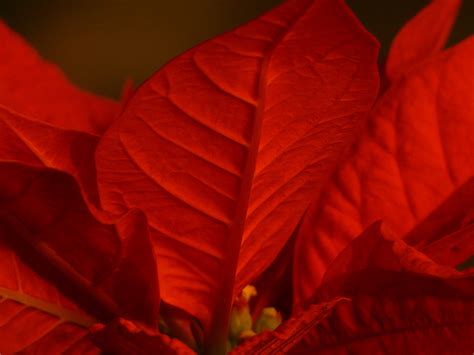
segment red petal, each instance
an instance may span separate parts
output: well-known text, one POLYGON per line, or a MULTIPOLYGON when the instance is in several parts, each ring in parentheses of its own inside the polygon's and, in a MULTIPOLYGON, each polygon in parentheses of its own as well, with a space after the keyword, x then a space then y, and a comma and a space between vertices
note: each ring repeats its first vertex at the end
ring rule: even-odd
POLYGON ((108 353, 120 355, 131 355, 129 354, 140 355, 157 354, 164 355, 191 355, 196 353, 176 339, 172 339, 165 335, 157 331, 131 322, 123 319, 119 319, 101 329, 97 330, 94 335, 94 340, 100 348, 108 353))
POLYGON ((401 29, 394 40, 390 49, 386 65, 387 76, 390 81, 396 81, 405 73, 431 56, 443 48, 450 33, 462 1, 460 0, 434 0, 422 10, 401 29))
POLYGON ((450 268, 437 264, 402 241, 389 236, 380 229, 380 224, 376 224, 369 228, 340 254, 327 271, 322 285, 315 295, 315 303, 342 296, 350 297, 353 302, 339 304, 332 316, 323 321, 297 346, 289 353, 345 354, 350 353, 373 354, 379 353, 410 354, 431 354, 462 353, 472 351, 474 340, 470 335, 474 332, 474 274, 461 274, 450 268))
POLYGON ((377 86, 376 59, 377 45, 357 21, 342 1, 322 0, 290 0, 271 12, 233 31, 200 45, 173 60, 137 90, 122 116, 103 139, 97 154, 101 199, 106 209, 120 212, 134 206, 143 209, 149 218, 158 259, 163 300, 192 312, 209 329, 214 314, 215 328, 224 337, 233 291, 238 292, 269 265, 290 236, 312 196, 318 193, 321 185, 348 144, 373 100, 377 86), (236 267, 238 271, 234 288, 236 267))
POLYGON ((113 101, 92 95, 74 87, 57 67, 41 59, 35 51, 21 38, 10 30, 4 23, 0 22, 0 105, 40 121, 64 128, 77 130, 92 133, 102 133, 107 128, 118 113, 119 105, 113 101))
POLYGON ((474 36, 428 62, 421 68, 390 88, 380 100, 370 119, 367 129, 345 163, 341 165, 326 189, 325 196, 313 203, 306 215, 301 227, 295 249, 294 279, 295 283, 295 302, 299 303, 309 297, 320 282, 327 266, 345 246, 367 226, 380 218, 400 235, 404 235, 418 222, 422 220, 439 204, 474 174, 474 163, 473 159, 474 143, 470 132, 474 132, 474 67, 471 60, 474 55, 474 36))

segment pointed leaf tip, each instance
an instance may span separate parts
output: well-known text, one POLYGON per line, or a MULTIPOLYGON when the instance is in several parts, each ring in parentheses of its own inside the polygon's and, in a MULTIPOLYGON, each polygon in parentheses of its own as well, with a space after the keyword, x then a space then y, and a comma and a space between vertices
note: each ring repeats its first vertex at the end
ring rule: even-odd
POLYGON ((393 83, 409 70, 443 49, 456 19, 462 0, 432 0, 430 4, 423 9, 402 28, 396 36, 390 48, 386 65, 386 73, 389 80, 393 83))

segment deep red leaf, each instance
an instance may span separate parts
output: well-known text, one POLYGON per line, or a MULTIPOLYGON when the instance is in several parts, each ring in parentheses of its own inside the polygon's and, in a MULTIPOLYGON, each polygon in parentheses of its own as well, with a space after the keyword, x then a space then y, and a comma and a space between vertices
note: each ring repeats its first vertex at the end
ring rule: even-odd
POLYGON ((7 242, 6 231, 0 223, 0 353, 5 354, 11 354, 15 352, 50 354, 64 353, 69 354, 98 354, 100 350, 96 349, 88 335, 87 327, 93 324, 94 320, 72 303, 49 282, 42 278, 18 257, 7 242))
POLYGON ((159 268, 162 298, 171 304, 181 307, 199 318, 208 331, 218 333, 220 339, 226 335, 227 316, 233 296, 267 267, 288 239, 311 198, 318 194, 321 185, 352 138, 374 98, 377 86, 376 59, 377 45, 341 0, 289 0, 279 7, 248 24, 205 43, 174 59, 137 90, 122 115, 102 140, 97 153, 99 190, 105 209, 120 212, 134 206, 144 210, 150 221, 159 268), (237 268, 236 285, 233 279, 237 268))
MULTIPOLYGON (((83 200, 79 189, 73 178, 63 173, 41 168, 32 168, 13 163, 1 162, 0 168, 0 221, 9 240, 21 242, 17 247, 19 253, 29 246, 46 261, 52 264, 71 282, 82 291, 109 316, 121 314, 153 324, 157 324, 159 297, 155 262, 149 239, 146 220, 141 212, 131 211, 119 219, 103 218, 99 220, 92 214, 83 200)), ((7 273, 10 271, 1 269, 0 273, 7 273)))
POLYGON ((334 313, 315 327, 302 343, 292 349, 291 353, 345 354, 350 353, 373 354, 383 353, 404 354, 425 354, 468 353, 474 346, 474 340, 470 335, 474 330, 474 274, 460 273, 449 267, 437 264, 423 254, 408 245, 403 241, 384 232, 378 223, 369 228, 346 248, 331 265, 326 274, 322 285, 315 294, 314 302, 319 302, 341 296, 350 297, 353 302, 338 305, 334 313))
POLYGON ((347 161, 341 165, 329 184, 323 197, 312 204, 305 217, 296 244, 294 274, 296 303, 301 302, 311 295, 319 283, 327 267, 342 249, 367 226, 379 218, 400 235, 404 235, 418 222, 422 220, 439 204, 474 174, 474 142, 470 132, 474 131, 474 67, 471 62, 474 52, 474 36, 455 47, 434 57, 417 70, 391 87, 379 101, 370 118, 367 129, 351 153, 347 161))
POLYGON ((455 20, 462 1, 460 0, 432 0, 430 4, 423 9, 402 28, 393 41, 386 64, 386 73, 389 80, 393 82, 399 79, 403 74, 408 72, 412 68, 420 64, 434 54, 444 48, 445 44, 455 20))
POLYGON ((156 329, 152 329, 123 319, 120 319, 105 326, 95 327, 94 336, 94 341, 99 345, 101 349, 109 353, 120 355, 147 355, 151 354, 170 355, 192 355, 196 353, 190 349, 185 345, 176 339, 172 339, 166 335, 159 333, 156 329))
POLYGON ((92 95, 74 87, 57 67, 45 61, 21 38, 10 30, 4 23, 0 22, 0 105, 34 118, 39 121, 66 129, 72 129, 95 134, 104 132, 118 113, 119 105, 113 101, 92 95))
MULTIPOLYGON (((352 302, 338 305, 332 316, 322 322, 299 344, 292 349, 288 354, 323 354, 334 355, 351 353, 360 354, 460 354, 471 353, 474 346, 472 335, 474 331, 474 320, 472 294, 467 295, 447 287, 441 294, 434 283, 426 279, 413 278, 408 282, 403 278, 387 272, 363 276, 367 281, 369 277, 390 279, 390 283, 379 283, 369 292, 362 292, 353 298, 352 302), (417 288, 412 286, 418 282, 417 288)), ((474 283, 469 279, 471 290, 474 283)))

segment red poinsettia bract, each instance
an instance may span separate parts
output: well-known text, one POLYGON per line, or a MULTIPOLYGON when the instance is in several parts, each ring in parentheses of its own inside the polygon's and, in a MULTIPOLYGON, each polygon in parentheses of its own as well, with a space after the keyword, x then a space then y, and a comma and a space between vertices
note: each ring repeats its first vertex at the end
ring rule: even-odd
POLYGON ((173 59, 124 100, 123 105, 76 90, 58 69, 42 60, 23 40, 0 23, 0 353, 96 354, 102 351, 120 354, 184 354, 204 351, 209 354, 344 353, 471 353, 474 348, 474 279, 469 267, 474 250, 474 140, 474 93, 473 37, 443 51, 461 1, 434 0, 401 30, 393 42, 385 67, 383 91, 378 92, 377 43, 341 0, 290 0, 241 27, 206 42, 173 59))

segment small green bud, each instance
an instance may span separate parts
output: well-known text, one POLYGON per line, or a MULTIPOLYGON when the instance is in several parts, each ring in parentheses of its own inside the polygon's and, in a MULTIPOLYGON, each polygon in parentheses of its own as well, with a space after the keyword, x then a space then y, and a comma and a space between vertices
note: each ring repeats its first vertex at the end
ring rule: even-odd
POLYGON ((252 337, 256 335, 256 333, 252 330, 247 330, 243 331, 240 335, 240 340, 244 340, 252 337))
POLYGON ((252 330, 252 318, 248 307, 244 307, 240 309, 234 307, 231 312, 230 331, 230 336, 234 339, 239 339, 241 333, 245 331, 252 330))
POLYGON ((282 320, 281 314, 273 307, 267 307, 269 308, 264 308, 262 312, 257 320, 255 324, 255 328, 254 329, 257 334, 261 332, 266 330, 273 331, 281 324, 282 320))
POLYGON ((241 338, 241 334, 245 332, 252 331, 253 322, 249 307, 249 300, 257 294, 255 287, 249 285, 243 288, 241 293, 236 299, 232 308, 230 322, 230 336, 231 340, 237 340, 241 338))

